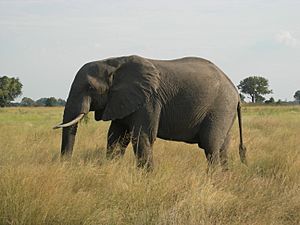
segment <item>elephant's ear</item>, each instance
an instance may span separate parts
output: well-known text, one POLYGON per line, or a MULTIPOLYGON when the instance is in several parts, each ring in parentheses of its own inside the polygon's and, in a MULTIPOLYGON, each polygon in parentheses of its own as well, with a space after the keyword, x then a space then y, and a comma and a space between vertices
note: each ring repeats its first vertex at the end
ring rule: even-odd
POLYGON ((129 58, 129 61, 123 64, 113 73, 113 77, 112 86, 109 92, 107 105, 104 111, 102 119, 106 121, 107 120, 111 120, 120 119, 132 113, 145 104, 149 99, 155 95, 160 83, 160 76, 158 71, 151 62, 140 57, 133 56, 129 58))

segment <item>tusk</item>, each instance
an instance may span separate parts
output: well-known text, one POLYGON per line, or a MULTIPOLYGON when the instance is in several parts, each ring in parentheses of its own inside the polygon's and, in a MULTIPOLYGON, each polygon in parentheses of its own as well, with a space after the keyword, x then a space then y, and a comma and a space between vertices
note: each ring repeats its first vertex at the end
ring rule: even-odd
POLYGON ((85 114, 79 114, 76 118, 69 122, 64 124, 62 123, 63 124, 59 124, 52 128, 55 129, 61 128, 68 127, 77 123, 83 118, 85 114))

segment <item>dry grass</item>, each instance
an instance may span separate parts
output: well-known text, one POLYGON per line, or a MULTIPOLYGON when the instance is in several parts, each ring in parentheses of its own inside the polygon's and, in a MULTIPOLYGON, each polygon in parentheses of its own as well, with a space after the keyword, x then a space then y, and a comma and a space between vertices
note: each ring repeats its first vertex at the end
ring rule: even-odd
POLYGON ((206 163, 203 151, 198 149, 197 146, 159 140, 155 143, 154 154, 155 170, 149 174, 135 168, 132 148, 128 149, 124 159, 116 161, 106 161, 105 154, 107 123, 95 123, 92 118, 89 123, 80 126, 72 162, 66 163, 59 163, 60 132, 52 130, 52 126, 61 120, 62 108, 18 108, 0 109, 0 224, 151 224, 215 224, 252 224, 262 225, 273 224, 292 225, 300 223, 300 107, 244 107, 244 134, 248 150, 249 168, 245 167, 239 162, 237 122, 232 133, 233 138, 230 149, 230 171, 225 173, 218 171, 211 175, 205 174, 206 163))

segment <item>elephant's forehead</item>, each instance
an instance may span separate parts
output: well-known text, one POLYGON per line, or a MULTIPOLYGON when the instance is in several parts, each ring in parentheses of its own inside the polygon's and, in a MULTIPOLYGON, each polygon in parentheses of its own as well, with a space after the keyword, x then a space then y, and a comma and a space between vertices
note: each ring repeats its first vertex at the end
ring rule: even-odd
POLYGON ((103 74, 106 70, 107 72, 107 65, 105 63, 101 62, 92 62, 85 64, 77 73, 75 79, 78 78, 82 79, 87 77, 87 75, 95 76, 103 74))

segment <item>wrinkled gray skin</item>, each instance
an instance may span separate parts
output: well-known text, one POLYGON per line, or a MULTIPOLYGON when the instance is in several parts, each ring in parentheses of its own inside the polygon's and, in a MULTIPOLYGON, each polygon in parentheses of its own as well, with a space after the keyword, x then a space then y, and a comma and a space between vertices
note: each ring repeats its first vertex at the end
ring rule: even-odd
MULTIPOLYGON (((209 165, 219 163, 226 168, 227 162, 227 150, 230 138, 229 133, 238 111, 240 130, 240 155, 243 162, 245 162, 245 149, 242 142, 239 96, 237 90, 227 76, 217 67, 212 63, 204 59, 193 57, 165 61, 148 59, 137 56, 130 56, 126 57, 114 58, 87 63, 79 71, 74 79, 64 111, 63 124, 71 121, 81 113, 86 114, 90 111, 95 111, 95 120, 111 121, 107 141, 107 157, 112 158, 123 155, 128 144, 132 142, 138 166, 152 169, 153 163, 152 147, 157 137, 167 140, 172 140, 195 144, 204 149, 209 165)), ((61 151, 62 156, 71 156, 77 128, 76 124, 63 129, 61 151)))

